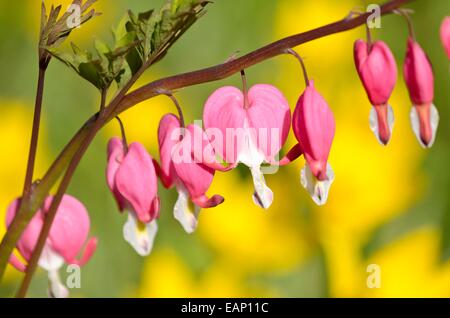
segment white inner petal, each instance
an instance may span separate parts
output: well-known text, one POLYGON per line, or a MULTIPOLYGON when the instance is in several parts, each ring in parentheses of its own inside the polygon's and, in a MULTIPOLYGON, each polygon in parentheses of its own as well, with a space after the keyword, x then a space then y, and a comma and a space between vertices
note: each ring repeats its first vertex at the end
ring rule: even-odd
POLYGON ((200 211, 200 207, 196 205, 190 200, 188 192, 180 186, 178 188, 178 198, 175 204, 174 209, 174 215, 175 219, 179 221, 182 226, 187 233, 192 233, 196 230, 198 223, 198 219, 200 211))
POLYGON ((144 256, 149 255, 152 249, 153 245, 154 239, 156 235, 158 228, 156 220, 146 224, 138 220, 133 212, 130 211, 128 214, 128 218, 126 223, 124 224, 123 231, 124 238, 136 251, 139 255, 144 256))
POLYGON ((255 191, 252 197, 255 204, 265 209, 269 208, 273 201, 273 193, 270 188, 266 185, 265 181, 264 176, 259 167, 255 168, 250 168, 253 180, 255 191))
POLYGON ((56 271, 60 269, 63 265, 65 261, 63 257, 54 251, 53 252, 52 248, 47 244, 46 243, 43 249, 39 260, 38 265, 47 271, 56 271))
POLYGON ((421 138, 420 135, 420 123, 418 114, 415 106, 412 107, 410 113, 410 119, 412 128, 415 135, 420 144, 423 148, 431 148, 434 143, 436 136, 436 132, 438 127, 439 121, 439 114, 437 109, 434 104, 431 104, 430 113, 430 124, 432 131, 432 138, 428 146, 423 143, 421 138))
POLYGON ((327 201, 329 190, 334 180, 334 173, 330 165, 331 164, 327 164, 327 170, 326 174, 328 179, 324 181, 320 181, 316 179, 307 163, 301 171, 301 176, 300 180, 302 185, 307 191, 310 195, 313 201, 318 205, 324 205, 327 201))
MULTIPOLYGON (((273 199, 273 193, 267 185, 266 185, 263 173, 261 172, 260 165, 264 162, 265 158, 264 154, 258 149, 256 143, 252 137, 250 128, 248 128, 248 122, 246 118, 244 125, 246 131, 244 135, 244 139, 241 143, 241 147, 237 159, 237 161, 242 163, 249 167, 252 175, 255 190, 252 197, 255 204, 265 209, 268 209, 272 203, 273 199)), ((254 131, 255 134, 259 132, 254 131)))
MULTIPOLYGON (((369 118, 369 123, 371 131, 373 132, 377 139, 380 144, 384 145, 384 144, 381 140, 379 135, 378 120, 376 111, 374 106, 371 107, 369 118)), ((394 124, 394 113, 392 108, 389 104, 388 107, 388 124, 391 135, 392 135, 394 124)))
MULTIPOLYGON (((237 157, 237 161, 241 162, 249 167, 258 167, 262 164, 265 159, 264 154, 258 150, 257 146, 254 141, 252 137, 251 128, 248 128, 247 118, 244 123, 245 131, 243 135, 243 140, 238 141, 241 147, 237 157)), ((255 129, 254 134, 258 133, 255 129)))
POLYGON ((49 292, 49 297, 54 298, 66 298, 69 296, 69 292, 67 288, 62 284, 57 270, 49 270, 48 273, 49 287, 48 294, 49 292))

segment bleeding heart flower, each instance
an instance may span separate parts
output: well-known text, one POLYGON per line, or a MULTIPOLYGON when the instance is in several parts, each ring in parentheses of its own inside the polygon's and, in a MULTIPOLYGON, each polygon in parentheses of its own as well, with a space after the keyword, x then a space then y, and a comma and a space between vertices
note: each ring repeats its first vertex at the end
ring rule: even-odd
POLYGON ((432 67, 426 54, 417 42, 410 38, 408 39, 406 57, 404 63, 404 76, 405 80, 413 106, 411 110, 410 117, 413 130, 418 140, 423 147, 428 148, 432 146, 434 142, 438 125, 439 119, 438 111, 433 104, 434 92, 434 79, 432 67))
POLYGON ((266 209, 270 206, 273 200, 273 194, 266 184, 260 167, 263 162, 274 163, 277 155, 287 139, 290 127, 290 110, 287 100, 279 90, 273 86, 265 84, 259 84, 252 87, 248 92, 247 98, 248 104, 246 102, 246 97, 239 88, 228 86, 217 89, 208 99, 205 104, 203 117, 207 135, 212 142, 217 153, 230 164, 236 165, 240 162, 249 167, 252 175, 255 189, 253 199, 256 204, 266 209))
POLYGON ((199 214, 201 208, 211 208, 221 204, 225 199, 219 195, 215 195, 209 198, 205 195, 212 182, 216 171, 207 164, 208 163, 212 166, 219 166, 215 161, 215 156, 204 131, 197 125, 188 125, 185 130, 181 128, 179 118, 172 114, 166 114, 160 121, 158 133, 161 165, 160 166, 155 162, 158 174, 163 184, 166 188, 171 188, 174 184, 178 192, 178 199, 174 207, 174 216, 181 224, 187 233, 193 233, 197 227, 199 214))
POLYGON ((128 219, 124 226, 123 231, 124 239, 129 242, 139 255, 143 256, 148 255, 151 251, 153 246, 153 242, 157 232, 157 225, 156 220, 159 216, 160 202, 157 192, 157 179, 152 159, 142 144, 135 142, 130 144, 127 151, 121 139, 114 137, 108 142, 108 162, 106 174, 108 185, 114 196, 121 212, 128 211, 128 219))
POLYGON ((376 41, 369 47, 365 41, 361 40, 357 40, 354 45, 354 59, 358 74, 364 86, 370 101, 373 106, 370 113, 370 127, 381 144, 385 145, 389 142, 393 128, 394 118, 392 107, 388 104, 388 100, 393 90, 397 80, 397 68, 395 59, 388 46, 383 41, 376 41))
POLYGON ((330 186, 334 180, 334 174, 330 166, 327 162, 335 131, 335 124, 334 117, 331 110, 322 96, 317 91, 312 80, 310 80, 305 90, 298 100, 293 116, 293 130, 302 150, 306 160, 306 165, 301 172, 301 183, 311 196, 314 202, 320 206, 326 203, 330 186))
MULTIPOLYGON (((61 283, 58 271, 65 264, 75 264, 81 267, 88 262, 95 251, 97 243, 97 238, 90 238, 86 245, 80 259, 76 258, 81 251, 88 237, 90 225, 89 215, 83 204, 73 197, 69 195, 64 195, 59 206, 45 245, 38 263, 40 267, 44 269, 48 272, 49 286, 49 296, 58 298, 67 297, 69 293, 66 287, 61 283)), ((50 207, 53 197, 49 196, 45 200, 42 208, 37 211, 35 215, 27 226, 16 246, 24 260, 28 262, 31 258, 39 237, 44 222, 45 216, 50 207)), ((16 199, 8 207, 6 218, 6 225, 9 227, 15 216, 20 204, 20 199, 16 199)), ((9 261, 18 270, 25 272, 26 266, 13 253, 9 261)))
POLYGON ((441 26, 440 31, 441 40, 447 55, 450 60, 450 16, 448 16, 444 18, 444 19, 441 26))

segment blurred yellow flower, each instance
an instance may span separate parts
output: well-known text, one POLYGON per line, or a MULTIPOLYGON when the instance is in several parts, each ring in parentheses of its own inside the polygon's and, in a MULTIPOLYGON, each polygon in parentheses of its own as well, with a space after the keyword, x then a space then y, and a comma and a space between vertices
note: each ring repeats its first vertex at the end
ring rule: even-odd
POLYGON ((375 297, 450 297, 450 261, 443 264, 439 264, 440 250, 440 237, 438 231, 432 228, 424 228, 408 235, 388 246, 371 257, 366 264, 376 264, 380 266, 380 280, 381 284, 380 288, 369 289, 365 288, 360 296, 375 297))
POLYGON ((219 261, 211 265, 198 275, 195 275, 186 265, 174 251, 168 248, 164 248, 156 251, 148 258, 148 264, 145 268, 142 278, 142 283, 138 293, 138 297, 234 297, 243 297, 251 295, 255 297, 267 295, 267 292, 263 292, 249 288, 242 283, 243 277, 228 266, 228 263, 219 261))
MULTIPOLYGON (((308 244, 302 236, 301 224, 296 217, 298 211, 292 206, 290 198, 300 189, 296 186, 292 189, 285 187, 286 181, 273 178, 267 182, 274 192, 274 203, 267 212, 255 205, 252 200, 253 186, 250 178, 244 180, 240 179, 238 170, 226 173, 218 173, 209 192, 224 194, 225 202, 221 205, 210 210, 204 210, 200 217, 199 233, 205 240, 210 245, 220 253, 222 258, 226 259, 241 271, 252 273, 263 271, 271 271, 289 268, 297 264, 307 252, 308 244)), ((294 177, 288 184, 294 184, 299 180, 294 177)), ((242 170, 249 173, 246 169, 242 170)))

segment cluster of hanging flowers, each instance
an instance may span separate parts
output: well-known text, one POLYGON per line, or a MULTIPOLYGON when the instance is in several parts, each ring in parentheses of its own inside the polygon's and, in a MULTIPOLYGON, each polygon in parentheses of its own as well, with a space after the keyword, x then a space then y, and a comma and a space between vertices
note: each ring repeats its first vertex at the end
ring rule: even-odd
MULTIPOLYGON (((216 172, 229 173, 241 163, 249 168, 254 184, 252 197, 255 204, 267 210, 274 200, 274 194, 265 182, 264 168, 285 166, 303 155, 306 163, 300 172, 300 182, 317 205, 326 204, 334 173, 328 161, 335 132, 335 120, 329 105, 316 88, 313 80, 309 79, 302 58, 290 48, 286 53, 294 55, 301 63, 306 86, 299 98, 292 114, 289 104, 282 92, 272 85, 257 84, 248 89, 244 71, 241 71, 243 89, 231 86, 222 87, 213 92, 205 102, 203 113, 203 126, 194 124, 185 125, 181 108, 171 92, 159 92, 171 98, 178 110, 178 115, 168 113, 161 119, 158 130, 159 160, 152 158, 143 145, 137 142, 128 143, 125 136, 125 130, 119 118, 122 136, 110 139, 108 143, 106 176, 107 184, 113 195, 121 212, 127 213, 127 220, 123 228, 124 239, 142 256, 150 254, 158 230, 157 221, 159 217, 161 204, 158 194, 158 178, 166 189, 175 188, 179 194, 173 209, 174 217, 188 234, 194 232, 198 226, 200 210, 213 208, 225 202, 223 196, 216 194, 210 197, 206 195, 216 172), (285 144, 291 129, 291 125, 297 142, 281 160, 278 155, 285 144)), ((87 240, 90 226, 89 216, 84 206, 75 198, 64 195, 38 265, 48 272, 50 296, 65 297, 69 293, 60 281, 58 271, 65 263, 82 265, 89 261, 96 248, 97 238, 87 240)), ((391 138, 394 120, 393 110, 388 102, 397 80, 397 66, 393 55, 386 43, 379 41, 371 42, 369 29, 367 41, 357 40, 354 45, 354 58, 357 71, 373 107, 370 113, 370 127, 381 144, 386 145, 391 138)), ((435 140, 439 117, 437 109, 433 104, 434 90, 433 72, 429 59, 415 39, 411 26, 403 69, 405 82, 413 105, 411 111, 411 125, 420 145, 430 148, 435 140)), ((16 247, 25 263, 13 254, 9 262, 20 271, 25 271, 37 242, 45 217, 53 198, 49 196, 28 225, 16 247)), ((443 21, 440 34, 445 50, 450 60, 450 16, 443 21)), ((15 199, 8 208, 5 224, 10 225, 19 207, 20 199, 15 199)))
POLYGON ((121 120, 122 138, 115 137, 110 140, 108 146, 107 182, 120 210, 128 213, 128 219, 123 229, 124 238, 141 255, 147 255, 151 252, 157 229, 156 222, 159 216, 160 203, 157 193, 158 177, 164 187, 168 189, 175 187, 178 193, 178 198, 173 208, 173 214, 187 233, 193 233, 197 228, 201 209, 212 208, 224 202, 224 198, 217 194, 209 198, 206 194, 212 182, 216 171, 224 172, 231 171, 241 163, 249 168, 254 184, 253 203, 267 210, 273 202, 274 194, 266 184, 262 165, 277 166, 288 164, 304 153, 306 165, 301 172, 301 183, 319 206, 327 201, 329 188, 334 178, 328 159, 335 131, 334 117, 326 101, 315 88, 313 81, 308 79, 302 59, 291 49, 287 53, 295 55, 302 64, 306 83, 306 88, 300 97, 292 117, 289 105, 282 92, 272 85, 258 84, 247 90, 245 74, 242 70, 243 90, 230 86, 219 88, 210 95, 204 106, 203 119, 204 127, 194 124, 185 125, 182 112, 178 102, 170 92, 159 92, 173 99, 178 111, 178 116, 170 113, 163 116, 158 128, 159 161, 152 158, 141 144, 134 142, 128 145, 121 120), (282 160, 277 160, 279 153, 286 141, 292 126, 297 142, 282 160))
MULTIPOLYGON (((394 122, 394 112, 388 102, 397 81, 397 66, 393 55, 387 44, 379 40, 372 43, 369 29, 367 27, 368 41, 357 40, 354 45, 354 58, 357 71, 370 101, 373 106, 370 113, 370 127, 381 144, 387 145, 391 138, 394 122)), ((399 11, 407 20, 409 27, 409 34, 403 68, 403 74, 412 104, 410 115, 411 127, 419 142, 425 148, 430 148, 434 143, 439 120, 438 111, 433 103, 434 93, 434 77, 430 60, 415 38, 411 21, 405 12, 399 11)), ((441 40, 449 56, 450 17, 446 17, 441 28, 441 40)))

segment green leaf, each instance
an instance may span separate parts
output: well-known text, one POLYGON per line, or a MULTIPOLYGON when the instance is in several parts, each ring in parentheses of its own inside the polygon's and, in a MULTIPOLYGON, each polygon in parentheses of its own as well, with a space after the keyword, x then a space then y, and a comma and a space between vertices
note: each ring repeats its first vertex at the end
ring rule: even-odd
POLYGON ((104 86, 104 81, 103 83, 101 72, 102 74, 102 68, 100 64, 101 63, 95 63, 95 61, 90 61, 92 62, 84 63, 80 63, 78 67, 78 71, 80 75, 81 76, 90 82, 95 86, 101 90, 104 86))

